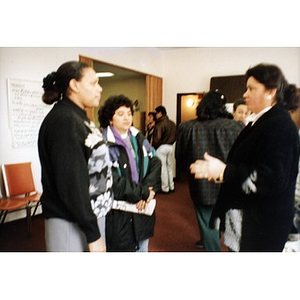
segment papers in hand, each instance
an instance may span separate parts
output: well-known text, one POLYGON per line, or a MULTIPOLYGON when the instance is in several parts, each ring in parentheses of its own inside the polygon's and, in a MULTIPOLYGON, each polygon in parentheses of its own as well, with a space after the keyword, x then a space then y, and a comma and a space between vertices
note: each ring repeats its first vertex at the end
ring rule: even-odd
POLYGON ((150 216, 153 214, 156 205, 156 201, 157 200, 153 199, 146 205, 145 209, 141 210, 138 210, 136 206, 136 204, 129 203, 125 201, 118 200, 114 200, 113 203, 112 208, 116 210, 120 210, 134 213, 143 214, 150 216))

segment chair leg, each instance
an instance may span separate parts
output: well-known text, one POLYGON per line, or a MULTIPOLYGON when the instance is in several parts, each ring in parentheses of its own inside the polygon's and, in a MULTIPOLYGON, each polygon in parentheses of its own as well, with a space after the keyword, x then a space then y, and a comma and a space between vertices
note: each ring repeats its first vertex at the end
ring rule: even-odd
POLYGON ((1 211, 0 218, 0 224, 3 224, 6 218, 8 211, 1 211))
POLYGON ((36 215, 35 214, 37 210, 39 205, 41 205, 41 202, 37 202, 37 204, 35 206, 34 213, 33 211, 32 217, 36 215))
POLYGON ((27 219, 27 237, 31 237, 32 235, 32 231, 31 216, 31 209, 30 205, 27 205, 26 209, 27 219))

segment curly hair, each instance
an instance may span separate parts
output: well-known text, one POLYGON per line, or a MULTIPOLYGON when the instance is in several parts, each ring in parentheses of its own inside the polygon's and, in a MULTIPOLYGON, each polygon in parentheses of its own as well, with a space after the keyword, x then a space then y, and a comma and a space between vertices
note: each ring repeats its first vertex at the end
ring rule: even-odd
POLYGON ((133 104, 131 100, 125 96, 123 95, 113 95, 115 96, 110 96, 99 109, 98 112, 98 119, 101 127, 104 128, 110 125, 110 121, 111 121, 114 115, 116 110, 122 106, 129 107, 131 111, 131 112, 133 116, 134 111, 133 110, 133 104))
POLYGON ((293 84, 289 84, 285 78, 281 70, 278 66, 270 64, 264 64, 262 63, 248 69, 246 73, 246 79, 252 76, 259 82, 264 85, 267 89, 271 89, 276 88, 276 102, 287 110, 293 110, 298 107, 296 94, 297 90, 296 86, 293 84))
POLYGON ((220 90, 216 89, 216 90, 209 91, 209 92, 205 94, 203 98, 198 105, 196 109, 196 114, 198 118, 198 120, 202 121, 211 120, 215 119, 219 117, 224 118, 228 118, 232 119, 233 118, 231 114, 227 111, 225 104, 226 104, 227 100, 225 96, 220 90))

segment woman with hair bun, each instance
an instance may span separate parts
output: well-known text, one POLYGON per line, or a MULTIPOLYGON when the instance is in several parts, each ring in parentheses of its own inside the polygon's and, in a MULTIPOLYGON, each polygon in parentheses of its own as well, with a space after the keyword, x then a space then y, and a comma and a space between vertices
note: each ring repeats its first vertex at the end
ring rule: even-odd
POLYGON ((98 81, 95 71, 85 63, 71 61, 60 66, 57 71, 50 74, 43 80, 43 101, 48 104, 56 103, 44 120, 39 131, 38 147, 42 170, 42 178, 43 192, 41 200, 45 219, 45 229, 46 251, 106 251, 105 238, 105 217, 112 205, 112 182, 111 163, 109 159, 108 148, 100 132, 88 118, 85 109, 99 106, 102 89, 98 81))
POLYGON ((234 251, 282 251, 290 233, 294 215, 294 202, 295 186, 298 170, 299 148, 299 137, 296 127, 287 110, 292 110, 297 107, 296 86, 288 84, 281 71, 276 65, 260 64, 246 71, 247 89, 243 96, 249 109, 253 113, 248 124, 240 134, 230 150, 226 163, 207 154, 202 161, 197 161, 191 165, 191 173, 195 174, 195 178, 200 178, 217 181, 222 183, 215 208, 210 223, 212 229, 219 225, 221 230, 226 232, 225 221, 226 212, 233 209, 240 209, 242 213, 241 220, 241 237, 234 251))

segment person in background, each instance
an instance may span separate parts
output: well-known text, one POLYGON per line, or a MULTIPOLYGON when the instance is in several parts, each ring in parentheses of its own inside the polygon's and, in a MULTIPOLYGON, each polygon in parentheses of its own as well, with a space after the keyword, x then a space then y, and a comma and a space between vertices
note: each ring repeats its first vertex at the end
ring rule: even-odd
POLYGON ((146 126, 146 131, 145 136, 148 140, 150 144, 152 144, 153 136, 154 129, 156 120, 156 113, 154 112, 149 112, 148 114, 148 118, 146 126))
POLYGON ((112 179, 111 164, 107 147, 100 132, 88 118, 85 109, 99 106, 102 89, 98 81, 95 71, 85 63, 72 61, 62 64, 55 73, 53 72, 43 79, 43 101, 47 104, 55 104, 43 121, 39 131, 38 146, 39 154, 42 170, 42 178, 43 192, 41 198, 45 222, 46 251, 105 251, 105 217, 112 205, 112 179))
MULTIPOLYGON (((291 231, 291 233, 300 233, 300 173, 299 171, 296 182, 295 197, 295 214, 293 224, 291 231)), ((300 89, 297 90, 298 107, 290 112, 291 117, 295 124, 298 130, 299 136, 300 139, 300 89)), ((299 162, 299 170, 300 172, 300 160, 299 162)))
POLYGON ((248 108, 244 99, 239 99, 235 101, 233 105, 233 119, 236 121, 244 123, 246 126, 247 124, 247 117, 249 117, 250 113, 250 112, 248 108))
MULTIPOLYGON (((161 183, 160 177, 161 171, 161 163, 154 150, 142 133, 132 126, 133 110, 132 101, 123 95, 109 97, 100 108, 98 112, 99 123, 103 129, 103 135, 109 146, 110 157, 113 167, 113 187, 115 200, 125 201, 126 203, 135 204, 137 209, 142 212, 160 189, 161 183)), ((134 251, 147 252, 148 248, 149 238, 154 235, 155 217, 155 212, 151 215, 146 215, 142 213, 137 213, 116 209, 112 209, 107 216, 107 226, 106 238, 108 251, 134 251)))
POLYGON ((152 144, 157 151, 157 155, 160 159, 162 163, 161 182, 162 182, 161 191, 164 193, 174 192, 175 191, 173 171, 173 146, 176 140, 176 134, 177 128, 174 122, 170 120, 167 114, 166 110, 164 106, 159 106, 155 108, 156 114, 157 119, 153 135, 153 139, 152 144))
POLYGON ((228 210, 237 208, 242 210, 241 226, 242 230, 241 238, 236 251, 282 251, 289 235, 294 217, 295 185, 298 172, 299 148, 299 137, 297 129, 288 112, 297 107, 296 86, 288 84, 282 72, 276 65, 268 64, 260 64, 246 71, 247 89, 243 96, 252 113, 251 120, 238 137, 229 153, 226 163, 206 153, 203 160, 199 160, 191 165, 191 173, 195 174, 195 178, 202 178, 222 182, 217 202, 213 211, 210 226, 214 228, 219 227, 221 231, 225 231, 224 224, 225 215, 228 210))
POLYGON ((175 149, 176 161, 180 167, 187 175, 190 195, 193 201, 200 232, 201 240, 196 243, 199 248, 202 242, 206 251, 221 251, 219 230, 209 229, 209 222, 213 208, 216 202, 220 185, 215 183, 200 179, 196 179, 190 174, 189 169, 190 164, 196 160, 201 159, 206 151, 222 160, 225 160, 232 145, 239 134, 243 127, 242 123, 233 121, 231 115, 226 109, 225 105, 227 101, 224 94, 218 90, 214 90, 205 94, 198 106, 196 111, 197 119, 191 120, 180 124, 178 128, 177 140, 175 149))

